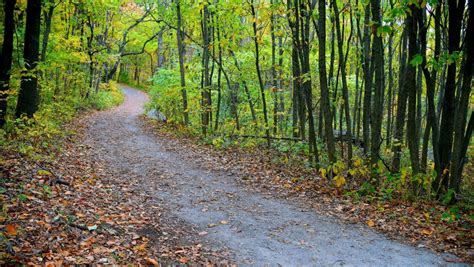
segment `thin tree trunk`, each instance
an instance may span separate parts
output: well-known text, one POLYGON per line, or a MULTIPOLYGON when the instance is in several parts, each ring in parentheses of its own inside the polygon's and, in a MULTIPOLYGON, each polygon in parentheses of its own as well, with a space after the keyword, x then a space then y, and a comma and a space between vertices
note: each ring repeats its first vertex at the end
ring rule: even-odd
POLYGON ((318 28, 319 32, 318 36, 319 42, 319 53, 318 57, 321 94, 321 103, 324 116, 325 134, 326 141, 328 152, 328 157, 330 162, 332 163, 336 162, 335 148, 334 139, 334 135, 332 127, 332 117, 330 105, 330 99, 328 86, 327 82, 325 50, 326 50, 326 11, 325 0, 319 0, 318 3, 319 16, 318 21, 318 28))
POLYGON ((364 29, 364 41, 362 46, 363 48, 364 60, 363 64, 364 78, 364 92, 363 115, 363 134, 364 148, 364 152, 368 152, 367 151, 370 146, 370 134, 371 112, 372 86, 372 79, 370 61, 371 63, 370 52, 370 31, 369 33, 370 25, 370 4, 368 3, 365 8, 364 29))
MULTIPOLYGON (((400 54, 399 67, 398 90, 397 106, 395 126, 394 137, 394 141, 392 147, 394 154, 392 161, 392 171, 398 172, 400 168, 401 154, 401 149, 403 142, 403 135, 405 123, 406 110, 407 102, 407 92, 405 89, 405 73, 407 58, 406 60, 407 38, 407 28, 405 27, 404 31, 401 37, 400 54)), ((405 24, 407 22, 405 19, 405 24)))
MULTIPOLYGON (((382 36, 373 31, 373 45, 372 50, 374 78, 374 91, 375 91, 372 111, 371 120, 371 161, 372 165, 377 163, 380 157, 379 152, 382 141, 381 131, 383 115, 384 82, 384 64, 382 36)), ((377 27, 382 25, 381 19, 380 0, 372 0, 371 2, 372 20, 377 27)))
POLYGON ((257 18, 255 10, 254 1, 252 0, 250 3, 251 8, 251 12, 253 19, 253 28, 254 38, 253 36, 255 47, 255 57, 256 57, 255 61, 257 74, 259 83, 263 109, 264 121, 264 126, 267 139, 267 145, 270 146, 270 132, 269 128, 268 119, 267 109, 263 82, 261 74, 259 56, 259 49, 257 25, 257 18))
MULTIPOLYGON (((336 0, 333 0, 333 6, 335 15, 336 33, 338 41, 338 48, 340 71, 341 69, 342 87, 343 85, 342 91, 343 95, 346 124, 347 150, 348 148, 348 161, 350 165, 352 158, 352 130, 350 110, 349 101, 349 92, 346 77, 346 59, 343 54, 343 41, 340 27, 339 18, 339 11, 336 0)), ((351 35, 348 40, 349 44, 351 37, 351 35)), ((342 126, 341 128, 341 134, 342 132, 342 126)), ((349 50, 350 45, 348 45, 349 50)), ((342 124, 342 120, 340 123, 342 124)))
POLYGON ((417 133, 417 124, 416 120, 417 112, 417 84, 416 70, 417 66, 412 61, 418 53, 417 40, 417 34, 418 34, 415 14, 418 10, 414 5, 410 5, 411 14, 407 16, 407 21, 406 26, 408 30, 407 32, 409 41, 408 44, 408 60, 406 68, 405 87, 408 97, 407 139, 412 169, 414 174, 418 174, 420 170, 419 161, 419 151, 417 133))
POLYGON ((184 57, 184 46, 183 42, 182 21, 180 4, 180 0, 176 0, 177 24, 178 22, 177 31, 177 40, 178 50, 179 62, 180 72, 181 90, 183 109, 183 121, 184 125, 189 125, 188 104, 186 86, 185 78, 184 57))
POLYGON ((210 106, 211 102, 210 87, 211 83, 210 82, 209 64, 210 54, 209 47, 210 43, 209 36, 209 25, 208 27, 209 19, 209 13, 208 9, 207 4, 204 4, 202 12, 202 27, 203 49, 203 54, 202 58, 203 68, 203 74, 202 97, 202 130, 205 136, 209 125, 211 108, 210 106))
POLYGON ((49 3, 49 8, 47 13, 45 13, 45 28, 43 34, 42 46, 41 51, 41 60, 43 63, 46 59, 47 45, 48 45, 49 37, 51 31, 51 27, 52 19, 55 7, 54 3, 49 3))

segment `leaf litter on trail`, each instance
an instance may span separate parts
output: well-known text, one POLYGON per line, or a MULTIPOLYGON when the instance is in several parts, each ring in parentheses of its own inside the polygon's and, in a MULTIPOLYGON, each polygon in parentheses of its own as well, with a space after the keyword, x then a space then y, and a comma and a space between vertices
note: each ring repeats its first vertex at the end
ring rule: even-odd
POLYGON ((6 238, 0 239, 0 264, 19 264, 55 266, 77 264, 113 264, 136 263, 151 265, 157 265, 165 263, 189 263, 210 264, 209 258, 219 259, 219 255, 211 252, 206 252, 199 242, 183 244, 181 238, 194 234, 171 221, 163 220, 161 214, 166 212, 143 192, 139 191, 130 174, 116 175, 101 158, 94 145, 82 142, 87 138, 87 128, 96 117, 97 112, 80 117, 67 127, 79 133, 63 141, 61 147, 35 161, 8 151, 2 151, 0 157, 0 174, 2 179, 0 196, 6 212, 1 214, 0 232, 6 238), (50 183, 54 177, 60 175, 63 183, 50 183), (141 230, 145 229, 153 229, 152 235, 141 230), (39 164, 48 168, 38 168, 39 164))
MULTIPOLYGON (((257 192, 263 195, 275 195, 299 201, 302 205, 319 213, 336 217, 348 223, 361 223, 384 233, 391 238, 403 242, 411 243, 418 246, 427 247, 438 252, 445 252, 454 254, 462 258, 466 262, 474 262, 474 233, 472 226, 474 222, 474 216, 465 213, 459 220, 450 220, 450 208, 433 202, 422 201, 412 202, 397 200, 375 201, 367 200, 363 198, 357 201, 341 193, 340 189, 335 189, 327 179, 321 178, 318 170, 311 170, 302 164, 306 159, 297 156, 294 161, 282 163, 273 159, 280 157, 289 157, 283 153, 261 147, 249 149, 235 146, 224 149, 215 149, 212 145, 204 144, 196 137, 180 133, 171 125, 158 122, 142 117, 150 132, 154 133, 157 138, 166 139, 165 149, 178 153, 183 157, 194 160, 199 159, 202 168, 226 173, 230 176, 235 176, 237 182, 246 186, 249 190, 257 192), (449 218, 445 219, 447 213, 449 218)), ((217 226, 211 223, 209 227, 217 226)))

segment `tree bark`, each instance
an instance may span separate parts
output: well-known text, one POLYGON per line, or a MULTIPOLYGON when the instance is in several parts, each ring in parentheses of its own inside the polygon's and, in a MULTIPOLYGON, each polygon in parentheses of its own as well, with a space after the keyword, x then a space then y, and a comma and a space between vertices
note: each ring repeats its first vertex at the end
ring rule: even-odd
MULTIPOLYGON (((446 193, 449 187, 449 175, 450 162, 452 155, 453 135, 455 120, 453 120, 453 114, 456 114, 456 100, 455 96, 456 86, 456 64, 448 64, 446 83, 444 93, 444 97, 442 103, 442 110, 440 127, 439 148, 440 163, 438 168, 440 172, 434 182, 433 187, 434 191, 440 196, 446 193)), ((465 4, 465 0, 448 0, 448 12, 449 16, 448 23, 448 51, 450 55, 459 50, 460 40, 460 35, 464 9, 465 4)))
POLYGON ((4 24, 3 41, 2 48, 0 56, 0 128, 5 124, 6 120, 5 120, 7 109, 7 92, 9 88, 10 78, 10 72, 12 64, 14 32, 15 25, 14 22, 14 8, 17 0, 6 0, 4 3, 4 24))
POLYGON ((16 110, 16 117, 19 117, 24 114, 31 118, 38 108, 39 96, 37 82, 37 74, 35 71, 39 58, 39 45, 41 13, 41 0, 28 0, 27 5, 27 15, 25 31, 24 48, 24 59, 26 72, 23 73, 21 83, 21 88, 18 96, 18 100, 16 110))
POLYGON ((267 138, 267 145, 269 148, 271 143, 270 138, 270 132, 269 128, 268 119, 267 109, 263 82, 260 67, 259 47, 258 38, 257 33, 258 35, 257 26, 257 16, 255 10, 254 1, 252 0, 250 3, 252 18, 253 16, 253 24, 252 22, 254 36, 253 36, 255 47, 255 58, 256 56, 255 62, 256 68, 259 84, 262 101, 264 120, 264 127, 267 138))
MULTIPOLYGON (((371 161, 372 165, 377 163, 380 157, 379 152, 382 141, 381 132, 383 113, 384 85, 384 61, 382 37, 380 34, 377 34, 377 30, 372 30, 373 36, 373 45, 372 49, 374 80, 374 92, 375 90, 371 119, 371 161)), ((376 28, 382 26, 380 4, 380 0, 372 0, 371 3, 372 20, 375 24, 376 28)))
POLYGON ((332 127, 332 117, 330 105, 330 99, 326 73, 326 56, 325 52, 326 48, 326 11, 325 0, 319 0, 318 3, 319 18, 318 19, 318 27, 319 53, 318 57, 319 65, 320 86, 321 92, 321 101, 322 109, 324 116, 325 135, 329 161, 332 163, 336 162, 335 148, 334 139, 334 133, 332 127))
POLYGON ((404 89, 407 93, 408 101, 407 139, 412 169, 414 174, 418 174, 420 170, 419 161, 419 150, 417 134, 417 124, 416 120, 417 112, 417 83, 416 70, 417 66, 412 61, 418 53, 417 40, 418 29, 415 15, 419 9, 413 4, 409 6, 411 11, 407 17, 407 23, 406 23, 408 39, 408 61, 406 66, 405 89, 404 89))
POLYGON ((183 39, 182 24, 182 20, 180 4, 180 0, 176 0, 177 23, 178 24, 177 29, 177 34, 176 32, 177 38, 178 52, 179 60, 180 76, 181 90, 183 110, 183 122, 186 126, 189 124, 188 105, 186 86, 185 76, 184 59, 184 48, 183 39))
MULTIPOLYGON (((352 130, 350 110, 349 101, 350 101, 349 96, 349 91, 347 83, 346 70, 346 59, 343 53, 343 41, 340 27, 339 16, 339 11, 336 0, 333 0, 333 6, 335 15, 336 33, 338 41, 338 46, 339 62, 341 71, 342 85, 343 86, 342 90, 344 102, 344 107, 346 123, 346 135, 349 137, 347 142, 348 156, 348 160, 349 164, 351 163, 353 151, 352 150, 352 130)), ((348 42, 348 50, 350 46, 349 44, 351 36, 349 37, 348 42)))
POLYGON ((41 51, 41 57, 40 61, 44 62, 46 59, 47 47, 51 30, 51 27, 52 19, 55 7, 56 7, 54 2, 50 2, 49 5, 48 11, 45 15, 45 28, 43 33, 43 37, 41 51))

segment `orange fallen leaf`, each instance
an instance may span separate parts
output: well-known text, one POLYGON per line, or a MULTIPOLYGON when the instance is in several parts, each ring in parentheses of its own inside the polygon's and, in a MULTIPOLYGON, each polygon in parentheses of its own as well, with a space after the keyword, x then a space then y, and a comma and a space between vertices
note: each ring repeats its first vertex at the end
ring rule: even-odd
POLYGON ((186 257, 180 257, 178 261, 181 263, 185 264, 190 260, 186 257))
POLYGON ((16 226, 12 224, 7 224, 5 228, 6 228, 6 231, 8 235, 12 236, 16 236, 17 234, 16 226))
POLYGON ((369 220, 368 219, 367 224, 369 227, 373 227, 375 224, 373 220, 369 220))
POLYGON ((159 265, 157 261, 154 259, 147 257, 144 259, 146 260, 148 264, 150 264, 154 266, 158 266, 159 265))
POLYGON ((421 233, 428 236, 432 235, 433 231, 432 231, 428 229, 423 229, 421 233))

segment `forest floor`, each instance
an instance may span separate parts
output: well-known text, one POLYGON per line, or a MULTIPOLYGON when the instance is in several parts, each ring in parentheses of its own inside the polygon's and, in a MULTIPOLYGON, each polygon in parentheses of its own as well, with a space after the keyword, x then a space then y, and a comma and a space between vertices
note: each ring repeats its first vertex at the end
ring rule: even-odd
MULTIPOLYGON (((123 85, 126 99, 122 105, 107 111, 91 113, 75 121, 73 126, 77 132, 57 159, 57 170, 70 185, 55 185, 49 196, 29 196, 28 212, 19 210, 10 222, 6 234, 11 236, 8 247, 15 260, 34 263, 113 263, 136 262, 155 264, 159 261, 185 264, 208 263, 247 265, 312 265, 327 266, 341 265, 442 266, 452 264, 463 265, 452 255, 435 253, 420 245, 416 246, 391 240, 362 223, 345 223, 326 205, 311 206, 305 193, 287 195, 264 183, 254 187, 251 170, 235 164, 233 157, 219 156, 196 149, 191 145, 156 131, 143 116, 143 107, 148 99, 147 94, 123 85), (49 231, 49 240, 44 238, 43 231, 49 231)), ((24 171, 6 166, 10 178, 20 177, 24 171)), ((344 212, 346 207, 336 205, 336 213, 344 212)), ((38 176, 52 176, 54 172, 43 173, 38 176)), ((257 170, 264 176, 269 174, 264 171, 257 170)))

